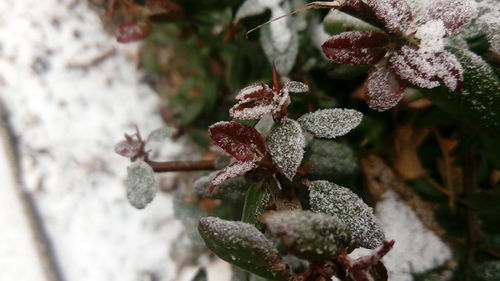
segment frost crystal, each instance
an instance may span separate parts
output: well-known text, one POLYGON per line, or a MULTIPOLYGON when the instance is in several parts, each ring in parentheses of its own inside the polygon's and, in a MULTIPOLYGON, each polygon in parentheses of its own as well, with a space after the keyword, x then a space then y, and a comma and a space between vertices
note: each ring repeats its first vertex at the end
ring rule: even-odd
POLYGON ((200 233, 204 239, 208 248, 210 249, 221 258, 244 269, 270 279, 283 279, 287 280, 289 272, 287 266, 283 264, 282 259, 278 252, 270 241, 258 230, 253 225, 241 222, 233 221, 229 221, 214 217, 205 217, 200 220, 198 227, 200 233))
POLYGON ((315 212, 323 213, 337 217, 348 227, 352 234, 354 239, 359 246, 371 249, 378 247, 385 239, 385 236, 378 222, 373 214, 373 210, 364 203, 363 200, 347 188, 335 184, 327 181, 313 181, 308 184, 310 191, 310 198, 311 210, 315 212))
POLYGON ((248 162, 235 162, 228 166, 224 169, 217 173, 215 177, 211 180, 210 187, 210 191, 214 191, 213 190, 214 187, 219 185, 229 179, 244 175, 247 172, 251 170, 256 168, 258 166, 256 162, 250 161, 246 161, 248 162))
POLYGON ((399 77, 412 83, 413 84, 423 88, 434 88, 439 86, 439 82, 434 78, 435 71, 428 55, 413 48, 405 45, 394 55, 390 59, 390 65, 391 67, 399 77))
POLYGON ((478 21, 486 35, 489 42, 491 46, 496 53, 500 53, 500 9, 497 9, 490 12, 486 13, 478 18, 478 21))
POLYGON ((309 131, 319 138, 333 138, 347 134, 351 130, 360 124, 362 117, 362 113, 351 109, 337 109, 325 109, 306 114, 299 118, 298 121, 303 128, 309 131))
POLYGON ((309 92, 309 88, 308 85, 301 82, 295 81, 289 81, 285 83, 283 88, 287 91, 293 93, 302 93, 309 92))
POLYGON ((210 183, 215 176, 219 172, 213 172, 208 175, 200 177, 193 184, 193 192, 197 195, 203 198, 223 199, 235 201, 240 201, 244 199, 246 191, 249 187, 249 183, 242 177, 237 177, 229 179, 217 186, 217 187, 213 192, 209 192, 209 187, 210 183))
POLYGON ((367 0, 367 4, 372 8, 377 18, 383 22, 388 31, 394 34, 401 34, 408 28, 409 24, 412 19, 412 15, 410 7, 405 0, 367 0))
POLYGON ((142 209, 153 200, 157 192, 156 187, 154 173, 153 169, 146 163, 142 160, 138 160, 127 167, 126 189, 127 197, 130 203, 135 207, 139 209, 142 209))
POLYGON ((292 180, 302 160, 304 152, 305 140, 300 124, 296 121, 288 118, 283 118, 280 122, 275 124, 269 136, 268 147, 274 163, 281 169, 283 173, 288 179, 292 180))
POLYGON ((425 51, 436 52, 442 51, 444 48, 444 37, 446 32, 444 24, 442 20, 432 20, 418 27, 417 31, 415 35, 416 38, 420 39, 420 44, 419 46, 421 51, 425 51))
POLYGON ((268 93, 272 94, 272 90, 266 85, 261 83, 256 83, 245 87, 239 91, 236 97, 236 100, 240 101, 248 99, 257 97, 264 96, 268 93))
POLYGON ((384 111, 393 107, 403 98, 404 94, 405 85, 399 81, 399 80, 385 65, 383 66, 377 65, 370 73, 364 85, 367 98, 367 102, 370 108, 380 111, 384 111))
POLYGON ((299 210, 293 210, 274 213, 265 217, 265 223, 272 235, 280 239, 287 249, 299 257, 311 260, 322 260, 333 256, 340 253, 342 248, 348 246, 351 240, 350 233, 346 226, 335 217, 325 214, 299 210))
POLYGON ((244 120, 249 120, 258 119, 267 114, 273 112, 275 105, 269 102, 269 100, 265 100, 258 99, 260 100, 254 100, 250 101, 248 100, 244 100, 239 102, 229 110, 229 114, 233 119, 244 120))

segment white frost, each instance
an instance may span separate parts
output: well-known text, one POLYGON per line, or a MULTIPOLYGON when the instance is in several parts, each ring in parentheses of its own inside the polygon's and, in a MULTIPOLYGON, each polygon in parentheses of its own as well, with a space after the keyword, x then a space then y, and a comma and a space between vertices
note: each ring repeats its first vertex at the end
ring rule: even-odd
POLYGON ((143 209, 147 205, 153 200, 157 192, 155 179, 155 175, 153 170, 148 164, 141 160, 138 160, 133 163, 127 167, 127 176, 126 181, 127 193, 127 197, 130 203, 135 207, 139 209, 143 209))
POLYGON ((347 134, 351 130, 359 125, 363 117, 362 113, 352 109, 342 109, 337 108, 333 109, 328 109, 318 110, 314 112, 305 114, 298 119, 298 121, 303 128, 309 131, 318 137, 323 138, 330 138, 330 139, 347 134))

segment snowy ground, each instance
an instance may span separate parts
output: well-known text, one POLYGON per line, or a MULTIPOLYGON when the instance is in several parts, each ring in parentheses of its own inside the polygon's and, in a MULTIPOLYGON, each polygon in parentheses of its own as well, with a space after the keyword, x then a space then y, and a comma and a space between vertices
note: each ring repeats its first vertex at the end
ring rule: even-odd
MULTIPOLYGON (((19 154, 20 182, 18 187, 11 152, 3 134, 0 153, 0 203, 4 210, 0 214, 0 281, 60 281, 43 272, 47 263, 39 257, 37 245, 18 191, 26 192, 32 199, 53 247, 54 260, 60 269, 62 280, 73 281, 119 281, 146 280, 149 273, 161 281, 175 278, 175 266, 168 254, 169 247, 180 230, 180 224, 172 220, 172 201, 168 195, 160 195, 143 211, 136 210, 127 204, 123 184, 128 160, 113 154, 113 146, 125 131, 131 132, 135 123, 146 132, 161 126, 157 111, 159 100, 149 88, 140 82, 141 74, 137 69, 137 45, 121 45, 102 31, 99 18, 86 7, 85 1, 71 0, 1 0, 0 5, 0 102, 5 108, 19 154)), ((389 237, 398 239, 395 250, 386 258, 395 281, 411 280, 408 271, 414 269, 425 270, 446 259, 449 253, 433 234, 425 230, 408 208, 389 196, 385 202, 400 212, 398 218, 381 206, 379 212, 389 237), (429 251, 428 241, 434 241, 443 251, 429 251), (421 242, 423 248, 415 248, 415 241, 421 242)), ((228 279, 225 263, 217 263, 209 273, 213 280, 222 281, 228 279), (222 272, 223 278, 216 275, 222 272)), ((183 148, 170 142, 169 149, 173 156, 183 148)), ((181 276, 185 279, 194 273, 192 269, 181 276)))

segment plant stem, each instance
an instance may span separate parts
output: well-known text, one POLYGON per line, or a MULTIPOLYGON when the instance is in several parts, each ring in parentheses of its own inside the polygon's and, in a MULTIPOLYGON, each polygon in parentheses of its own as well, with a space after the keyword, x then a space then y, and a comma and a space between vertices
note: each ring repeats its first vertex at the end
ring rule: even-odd
POLYGON ((146 161, 153 169, 156 173, 162 172, 185 171, 189 171, 210 170, 214 170, 216 169, 215 165, 214 160, 187 161, 179 161, 161 162, 157 162, 148 160, 146 161))
MULTIPOLYGON (((475 211, 471 207, 467 206, 466 208, 467 216, 467 239, 465 255, 465 261, 467 265, 471 265, 475 263, 475 250, 476 244, 478 240, 478 234, 477 215, 475 211)), ((475 155, 473 149, 464 154, 463 159, 463 181, 466 197, 466 198, 470 198, 477 190, 476 181, 476 170, 475 155)), ((469 275, 466 280, 468 281, 472 281, 475 279, 469 275)))

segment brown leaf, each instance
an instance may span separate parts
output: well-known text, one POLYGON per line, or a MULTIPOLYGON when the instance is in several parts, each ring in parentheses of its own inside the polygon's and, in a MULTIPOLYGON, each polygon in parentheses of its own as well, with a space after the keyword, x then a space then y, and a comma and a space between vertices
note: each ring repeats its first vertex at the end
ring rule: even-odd
POLYGON ((434 131, 440 147, 442 154, 442 158, 437 159, 438 163, 438 169, 445 187, 447 189, 449 196, 449 203, 451 210, 455 209, 456 201, 457 196, 463 191, 463 170, 461 166, 456 164, 461 162, 458 162, 456 158, 453 154, 454 149, 458 146, 458 141, 454 139, 443 137, 437 130, 434 131))
POLYGON ((184 11, 181 6, 174 2, 166 0, 148 0, 146 3, 146 7, 148 8, 149 12, 148 16, 150 20, 154 23, 162 23, 173 22, 178 21, 184 18, 184 11))
POLYGON ((129 21, 119 25, 115 32, 116 37, 118 42, 122 43, 126 43, 136 41, 143 39, 150 34, 151 30, 151 25, 149 21, 129 21))
POLYGON ((405 92, 406 84, 397 77, 384 65, 377 65, 369 74, 363 86, 365 92, 368 105, 371 108, 380 111, 384 111, 396 106, 399 101, 403 98, 405 92))
POLYGON ((419 178, 424 176, 426 172, 420 161, 417 152, 419 146, 428 135, 430 131, 428 128, 414 128, 411 124, 407 123, 401 125, 395 129, 393 140, 393 151, 392 156, 395 169, 400 177, 404 180, 410 180, 419 178))

